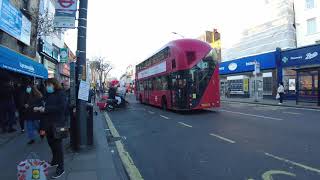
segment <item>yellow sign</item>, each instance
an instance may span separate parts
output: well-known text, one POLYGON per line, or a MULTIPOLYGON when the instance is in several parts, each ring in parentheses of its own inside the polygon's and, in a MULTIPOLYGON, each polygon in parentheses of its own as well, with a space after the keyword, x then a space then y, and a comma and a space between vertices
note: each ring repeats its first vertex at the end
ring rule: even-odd
POLYGON ((32 172, 32 178, 33 180, 40 179, 40 170, 38 169, 33 169, 32 172))
POLYGON ((244 92, 248 92, 249 91, 248 86, 249 88, 249 79, 244 79, 243 84, 243 88, 244 92))

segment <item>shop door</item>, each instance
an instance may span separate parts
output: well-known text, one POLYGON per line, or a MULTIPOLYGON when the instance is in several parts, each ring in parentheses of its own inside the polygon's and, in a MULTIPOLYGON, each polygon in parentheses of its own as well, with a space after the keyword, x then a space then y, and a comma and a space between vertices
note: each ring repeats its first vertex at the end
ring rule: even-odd
POLYGON ((310 71, 300 71, 297 73, 298 79, 298 101, 301 102, 319 103, 319 70, 314 70, 310 71))

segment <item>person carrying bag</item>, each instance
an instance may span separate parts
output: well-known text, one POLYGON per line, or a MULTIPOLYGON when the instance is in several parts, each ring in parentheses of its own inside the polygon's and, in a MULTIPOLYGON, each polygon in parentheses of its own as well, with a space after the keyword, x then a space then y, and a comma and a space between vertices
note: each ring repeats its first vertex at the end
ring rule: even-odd
POLYGON ((65 109, 67 108, 66 101, 65 93, 60 84, 58 80, 54 78, 49 78, 46 83, 46 88, 47 94, 44 99, 44 105, 39 107, 34 107, 34 111, 43 114, 43 119, 40 123, 40 134, 44 135, 45 134, 47 138, 48 143, 52 152, 51 166, 57 166, 55 175, 52 176, 53 179, 56 179, 60 177, 65 173, 64 168, 64 157, 62 140, 68 136, 68 129, 66 124, 65 109))

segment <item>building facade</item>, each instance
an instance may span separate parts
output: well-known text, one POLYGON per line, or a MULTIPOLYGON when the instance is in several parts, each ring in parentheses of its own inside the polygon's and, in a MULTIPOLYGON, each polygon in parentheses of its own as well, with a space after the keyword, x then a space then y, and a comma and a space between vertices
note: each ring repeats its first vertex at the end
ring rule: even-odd
POLYGON ((222 96, 233 97, 244 97, 249 98, 255 96, 255 90, 259 90, 260 94, 258 95, 261 97, 271 97, 275 95, 277 86, 276 55, 276 51, 267 53, 251 56, 241 58, 230 61, 222 62, 219 67, 220 79, 220 88, 222 96), (260 72, 255 76, 255 65, 257 62, 260 66, 260 72))
POLYGON ((37 32, 37 18, 38 14, 39 0, 28 1, 8 0, 2 0, 0 4, 0 12, 4 12, 6 11, 9 13, 2 13, 0 19, 0 44, 7 47, 12 50, 25 55, 35 60, 37 47, 37 38, 36 40, 37 32), (11 23, 15 22, 16 24, 11 23))
MULTIPOLYGON (((39 53, 41 58, 41 62, 47 69, 49 78, 55 77, 59 79, 60 79, 59 65, 60 61, 60 49, 65 47, 64 46, 64 34, 61 32, 53 32, 53 33, 45 35, 44 35, 38 37, 39 45, 39 53)), ((46 13, 50 14, 47 16, 53 16, 55 12, 55 7, 54 3, 56 3, 52 0, 40 0, 39 7, 39 16, 43 16, 46 13)))
POLYGON ((296 34, 294 17, 294 9, 293 0, 269 0, 264 2, 265 3, 264 10, 266 12, 260 12, 266 16, 262 21, 263 22, 259 21, 261 24, 256 25, 247 29, 243 32, 241 40, 231 48, 224 50, 222 60, 225 61, 262 53, 274 51, 278 47, 282 49, 296 48, 296 34))
POLYGON ((26 83, 24 82, 33 80, 37 83, 36 79, 46 79, 48 75, 47 71, 42 64, 38 63, 38 59, 36 59, 37 43, 37 22, 39 2, 38 0, 30 1, 6 0, 1 0, 0 3, 0 89, 8 88, 7 84, 16 85, 26 83))
POLYGON ((297 43, 298 47, 300 47, 315 44, 320 44, 320 0, 296 0, 294 1, 296 25, 297 35, 297 43))
POLYGON ((279 59, 278 74, 280 75, 278 79, 284 82, 285 87, 286 97, 292 99, 296 99, 298 103, 311 103, 315 104, 320 105, 320 88, 319 90, 320 82, 319 78, 320 76, 320 45, 313 45, 309 46, 305 46, 300 48, 287 50, 281 52, 279 59))

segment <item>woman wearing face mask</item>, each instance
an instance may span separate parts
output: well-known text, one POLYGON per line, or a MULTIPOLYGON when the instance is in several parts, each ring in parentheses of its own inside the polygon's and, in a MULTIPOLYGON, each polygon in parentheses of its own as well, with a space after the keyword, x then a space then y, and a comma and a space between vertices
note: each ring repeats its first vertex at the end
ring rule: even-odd
POLYGON ((39 129, 39 118, 38 114, 33 111, 33 107, 40 106, 41 106, 42 102, 42 97, 43 97, 39 90, 35 87, 32 86, 32 84, 28 84, 25 89, 25 94, 23 100, 23 107, 22 118, 26 121, 27 127, 27 132, 29 140, 30 141, 26 144, 33 144, 35 143, 35 139, 36 133, 39 129))
POLYGON ((44 99, 44 106, 36 107, 35 106, 34 111, 39 112, 43 114, 43 119, 41 122, 41 134, 46 134, 47 140, 51 150, 52 154, 51 166, 57 166, 55 175, 51 178, 56 179, 64 174, 64 159, 62 139, 55 136, 55 127, 60 126, 64 126, 66 122, 65 121, 65 115, 64 110, 66 107, 65 96, 64 91, 61 86, 57 79, 53 78, 49 78, 46 84, 46 88, 47 94, 44 99))

